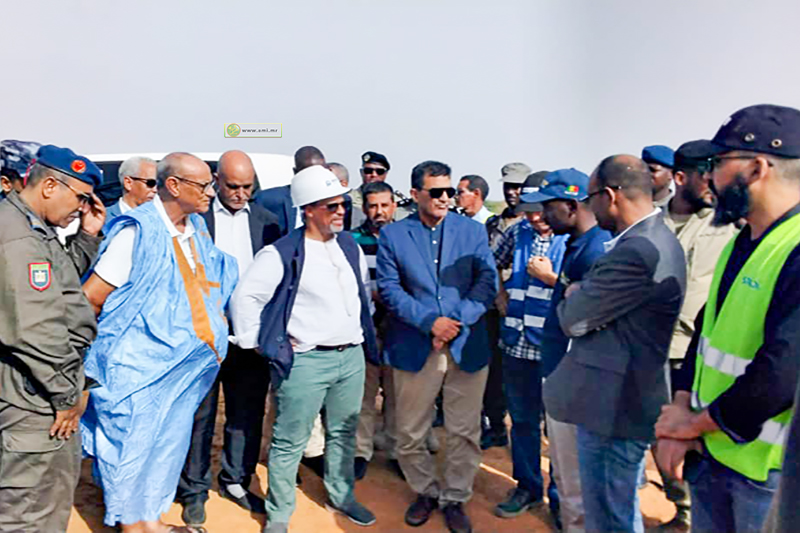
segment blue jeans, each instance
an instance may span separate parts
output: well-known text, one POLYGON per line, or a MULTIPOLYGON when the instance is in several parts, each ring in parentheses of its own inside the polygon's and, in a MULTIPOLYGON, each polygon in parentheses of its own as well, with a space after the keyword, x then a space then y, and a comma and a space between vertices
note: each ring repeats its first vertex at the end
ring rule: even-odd
POLYGON ((603 436, 588 430, 578 424, 577 431, 577 444, 578 458, 587 532, 623 532, 644 533, 643 519, 639 508, 638 487, 644 466, 644 456, 649 444, 647 440, 623 439, 603 436))
POLYGON ((707 457, 692 453, 686 460, 684 471, 685 477, 690 486, 692 530, 703 533, 740 531, 745 532, 761 530, 780 480, 780 471, 775 470, 771 471, 766 482, 762 483, 750 479, 707 457))
POLYGON ((513 477, 518 483, 518 488, 531 492, 533 500, 541 500, 543 496, 543 478, 541 470, 541 426, 542 400, 542 384, 540 370, 540 362, 503 355, 503 374, 507 407, 512 420, 511 437, 513 472, 513 477))

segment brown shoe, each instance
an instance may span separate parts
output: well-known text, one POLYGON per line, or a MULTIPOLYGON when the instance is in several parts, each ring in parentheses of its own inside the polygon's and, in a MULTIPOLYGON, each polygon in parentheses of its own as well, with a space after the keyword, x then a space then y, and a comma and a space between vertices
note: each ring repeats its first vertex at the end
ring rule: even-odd
POLYGON ((405 521, 409 526, 417 527, 422 525, 427 522, 433 512, 438 506, 438 500, 434 498, 428 497, 420 494, 415 501, 410 505, 405 514, 405 521))
POLYGON ((451 533, 472 533, 471 523, 468 517, 464 512, 462 503, 448 503, 443 509, 446 525, 451 533))

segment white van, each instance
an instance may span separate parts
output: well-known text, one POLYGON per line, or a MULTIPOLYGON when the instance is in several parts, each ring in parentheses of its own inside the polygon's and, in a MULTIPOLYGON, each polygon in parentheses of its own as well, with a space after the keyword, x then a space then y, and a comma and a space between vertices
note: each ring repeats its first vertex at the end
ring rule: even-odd
MULTIPOLYGON (((103 183, 96 192, 106 206, 110 206, 118 200, 122 194, 118 173, 120 165, 127 159, 134 156, 142 156, 158 161, 168 154, 166 153, 124 153, 122 154, 99 154, 85 156, 100 167, 103 172, 103 183)), ((293 157, 281 154, 248 153, 256 169, 257 181, 256 191, 290 184, 293 174, 293 157)), ((223 152, 213 152, 211 153, 193 153, 198 157, 208 163, 214 173, 217 163, 223 152)))

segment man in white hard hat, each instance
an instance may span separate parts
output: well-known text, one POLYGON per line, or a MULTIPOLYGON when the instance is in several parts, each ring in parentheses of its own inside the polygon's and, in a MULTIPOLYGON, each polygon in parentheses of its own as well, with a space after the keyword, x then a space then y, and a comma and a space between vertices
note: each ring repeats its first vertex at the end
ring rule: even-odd
POLYGON ((295 505, 295 481, 299 463, 318 412, 325 407, 326 434, 324 483, 328 493, 328 509, 343 514, 357 525, 372 525, 376 517, 354 499, 354 477, 355 437, 365 378, 365 353, 369 362, 377 364, 379 359, 370 312, 369 272, 364 255, 351 235, 343 230, 345 188, 332 172, 316 164, 299 172, 292 179, 291 194, 294 206, 302 211, 304 225, 259 252, 235 291, 232 304, 234 329, 240 348, 256 348, 270 362, 277 413, 269 456, 269 486, 266 505, 268 519, 263 531, 267 533, 285 533, 295 505))

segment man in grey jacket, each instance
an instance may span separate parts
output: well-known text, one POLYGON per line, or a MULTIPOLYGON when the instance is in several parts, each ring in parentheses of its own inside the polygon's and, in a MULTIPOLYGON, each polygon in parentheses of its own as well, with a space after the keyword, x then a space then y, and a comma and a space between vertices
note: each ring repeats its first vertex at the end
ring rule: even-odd
POLYGON ((557 307, 561 327, 572 340, 571 349, 544 385, 546 411, 555 419, 577 425, 578 458, 586 518, 586 531, 644 531, 638 505, 637 486, 644 467, 644 453, 654 437, 653 426, 662 406, 670 401, 665 369, 673 327, 679 314, 686 286, 685 256, 679 242, 665 225, 659 209, 652 206, 652 178, 644 162, 634 156, 620 155, 604 159, 591 177, 587 201, 602 228, 609 230, 617 236, 606 244, 607 252, 581 282, 568 287, 565 300, 557 307))

